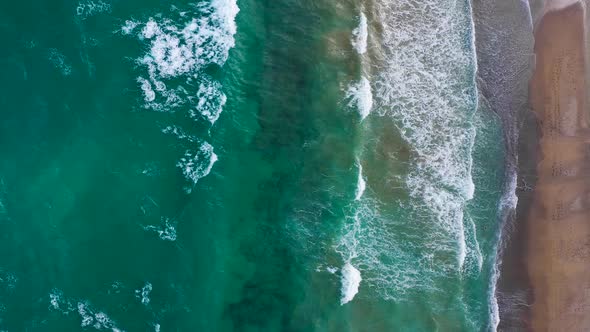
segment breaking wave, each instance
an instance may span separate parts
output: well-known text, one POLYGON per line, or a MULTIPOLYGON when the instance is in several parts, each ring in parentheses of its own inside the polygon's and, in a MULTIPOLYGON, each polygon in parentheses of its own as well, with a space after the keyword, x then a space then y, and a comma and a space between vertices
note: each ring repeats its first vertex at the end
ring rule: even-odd
POLYGON ((358 53, 362 55, 362 54, 366 53, 367 49, 368 29, 367 19, 364 13, 361 12, 359 18, 359 26, 353 30, 353 35, 352 44, 358 53))
POLYGON ((470 7, 466 2, 445 1, 441 2, 425 1, 379 1, 376 5, 376 20, 382 24, 379 52, 373 66, 372 83, 365 78, 350 87, 347 95, 364 120, 371 109, 398 128, 402 141, 410 150, 409 171, 402 181, 410 200, 380 201, 379 197, 364 198, 356 205, 354 216, 346 223, 344 236, 338 248, 347 264, 352 259, 355 267, 362 271, 364 284, 385 299, 404 301, 408 292, 439 292, 441 281, 475 269, 464 269, 467 260, 482 264, 473 224, 464 212, 465 204, 473 197, 475 189, 471 173, 473 147, 476 133, 472 118, 477 106, 476 68, 470 7), (397 205, 399 209, 391 215, 391 205, 397 205))
MULTIPOLYGON (((143 95, 143 106, 147 109, 163 112, 173 112, 183 109, 187 110, 187 116, 198 122, 203 120, 212 125, 218 120, 226 102, 221 83, 205 72, 210 66, 222 67, 229 56, 229 50, 235 45, 234 36, 237 30, 234 19, 239 11, 235 0, 215 0, 191 5, 189 11, 181 11, 173 6, 170 16, 156 15, 144 21, 127 20, 120 31, 123 35, 134 36, 146 47, 147 52, 134 62, 145 72, 136 78, 143 95)), ((186 179, 195 184, 200 179, 208 175, 218 158, 213 151, 213 147, 203 139, 187 133, 178 126, 169 126, 161 130, 166 134, 173 134, 180 138, 194 143, 201 142, 198 151, 188 149, 176 164, 186 179)), ((168 241, 174 237, 171 232, 164 230, 155 230, 168 241)), ((185 189, 189 192, 193 189, 185 189)))

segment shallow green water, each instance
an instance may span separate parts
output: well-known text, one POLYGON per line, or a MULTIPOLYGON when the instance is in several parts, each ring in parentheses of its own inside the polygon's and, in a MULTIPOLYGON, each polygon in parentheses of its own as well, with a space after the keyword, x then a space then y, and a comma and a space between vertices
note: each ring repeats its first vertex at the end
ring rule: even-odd
POLYGON ((286 0, 208 0, 204 2, 114 1, 9 2, 0 4, 0 40, 5 50, 0 56, 0 235, 0 331, 70 331, 87 330, 142 331, 483 331, 493 329, 493 279, 503 172, 500 123, 477 103, 469 2, 414 5, 403 1, 385 2, 286 0), (359 54, 353 30, 362 27, 361 13, 368 18, 368 52, 359 54), (438 17, 449 26, 431 32, 449 37, 428 39, 428 21, 438 17), (359 293, 343 289, 343 280, 354 281, 354 269, 360 273, 359 293), (473 178, 474 196, 466 193, 473 178), (436 4, 445 14, 431 13, 436 4), (362 121, 362 109, 372 112, 362 121), (353 298, 343 302, 345 292, 353 298))

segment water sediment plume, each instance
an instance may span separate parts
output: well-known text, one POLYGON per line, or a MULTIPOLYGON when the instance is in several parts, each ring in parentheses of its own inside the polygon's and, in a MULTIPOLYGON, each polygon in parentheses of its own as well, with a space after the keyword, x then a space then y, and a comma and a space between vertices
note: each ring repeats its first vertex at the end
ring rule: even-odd
POLYGON ((538 180, 528 218, 527 268, 534 294, 531 309, 531 328, 536 331, 585 331, 590 330, 590 278, 590 206, 590 157, 587 152, 590 146, 589 116, 586 108, 585 47, 585 9, 582 3, 576 3, 565 8, 551 7, 539 21, 535 33, 535 51, 537 58, 536 68, 530 85, 530 96, 533 110, 539 121, 540 134, 537 170, 538 180))

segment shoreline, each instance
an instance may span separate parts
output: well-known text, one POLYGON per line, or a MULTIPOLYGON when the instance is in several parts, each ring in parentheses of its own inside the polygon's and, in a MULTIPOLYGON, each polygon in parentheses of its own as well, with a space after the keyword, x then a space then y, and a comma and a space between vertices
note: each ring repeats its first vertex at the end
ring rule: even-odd
POLYGON ((590 141, 589 120, 586 108, 586 90, 585 9, 581 2, 566 1, 547 3, 535 27, 535 41, 536 67, 530 83, 530 102, 539 127, 536 164, 537 184, 531 195, 530 208, 523 206, 520 223, 525 234, 525 247, 524 256, 533 297, 530 308, 530 328, 536 331, 557 330, 590 330, 590 281, 587 277, 590 273, 590 225, 586 221, 590 219, 590 193, 589 189, 590 161, 587 150, 590 141))
POLYGON ((521 177, 525 174, 529 184, 530 178, 534 179, 534 151, 536 144, 532 144, 532 151, 529 145, 536 140, 535 119, 522 117, 529 114, 528 87, 533 68, 533 24, 531 9, 527 1, 510 1, 473 1, 476 35, 476 44, 478 67, 478 86, 485 103, 489 105, 489 110, 497 115, 502 125, 505 154, 505 181, 498 214, 498 224, 495 248, 495 260, 491 277, 490 310, 490 330, 505 331, 523 327, 527 320, 527 293, 530 288, 523 255, 524 249, 523 244, 524 232, 521 221, 522 207, 526 205, 531 192, 523 189, 521 177))

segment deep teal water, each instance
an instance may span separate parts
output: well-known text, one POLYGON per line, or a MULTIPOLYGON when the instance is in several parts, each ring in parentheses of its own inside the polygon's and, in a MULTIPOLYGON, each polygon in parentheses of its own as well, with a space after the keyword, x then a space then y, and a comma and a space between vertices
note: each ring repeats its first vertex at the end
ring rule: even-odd
POLYGON ((501 125, 479 101, 469 2, 339 1, 286 0, 129 1, 71 1, 45 2, 35 0, 0 3, 0 70, 0 330, 15 331, 486 331, 494 329, 494 270, 504 171, 501 125), (367 18, 367 53, 358 54, 358 36, 363 36, 361 14, 367 18), (343 292, 355 297, 343 305, 343 292), (343 290, 343 280, 353 282, 350 289, 343 290), (371 110, 363 121, 360 113, 371 110))

